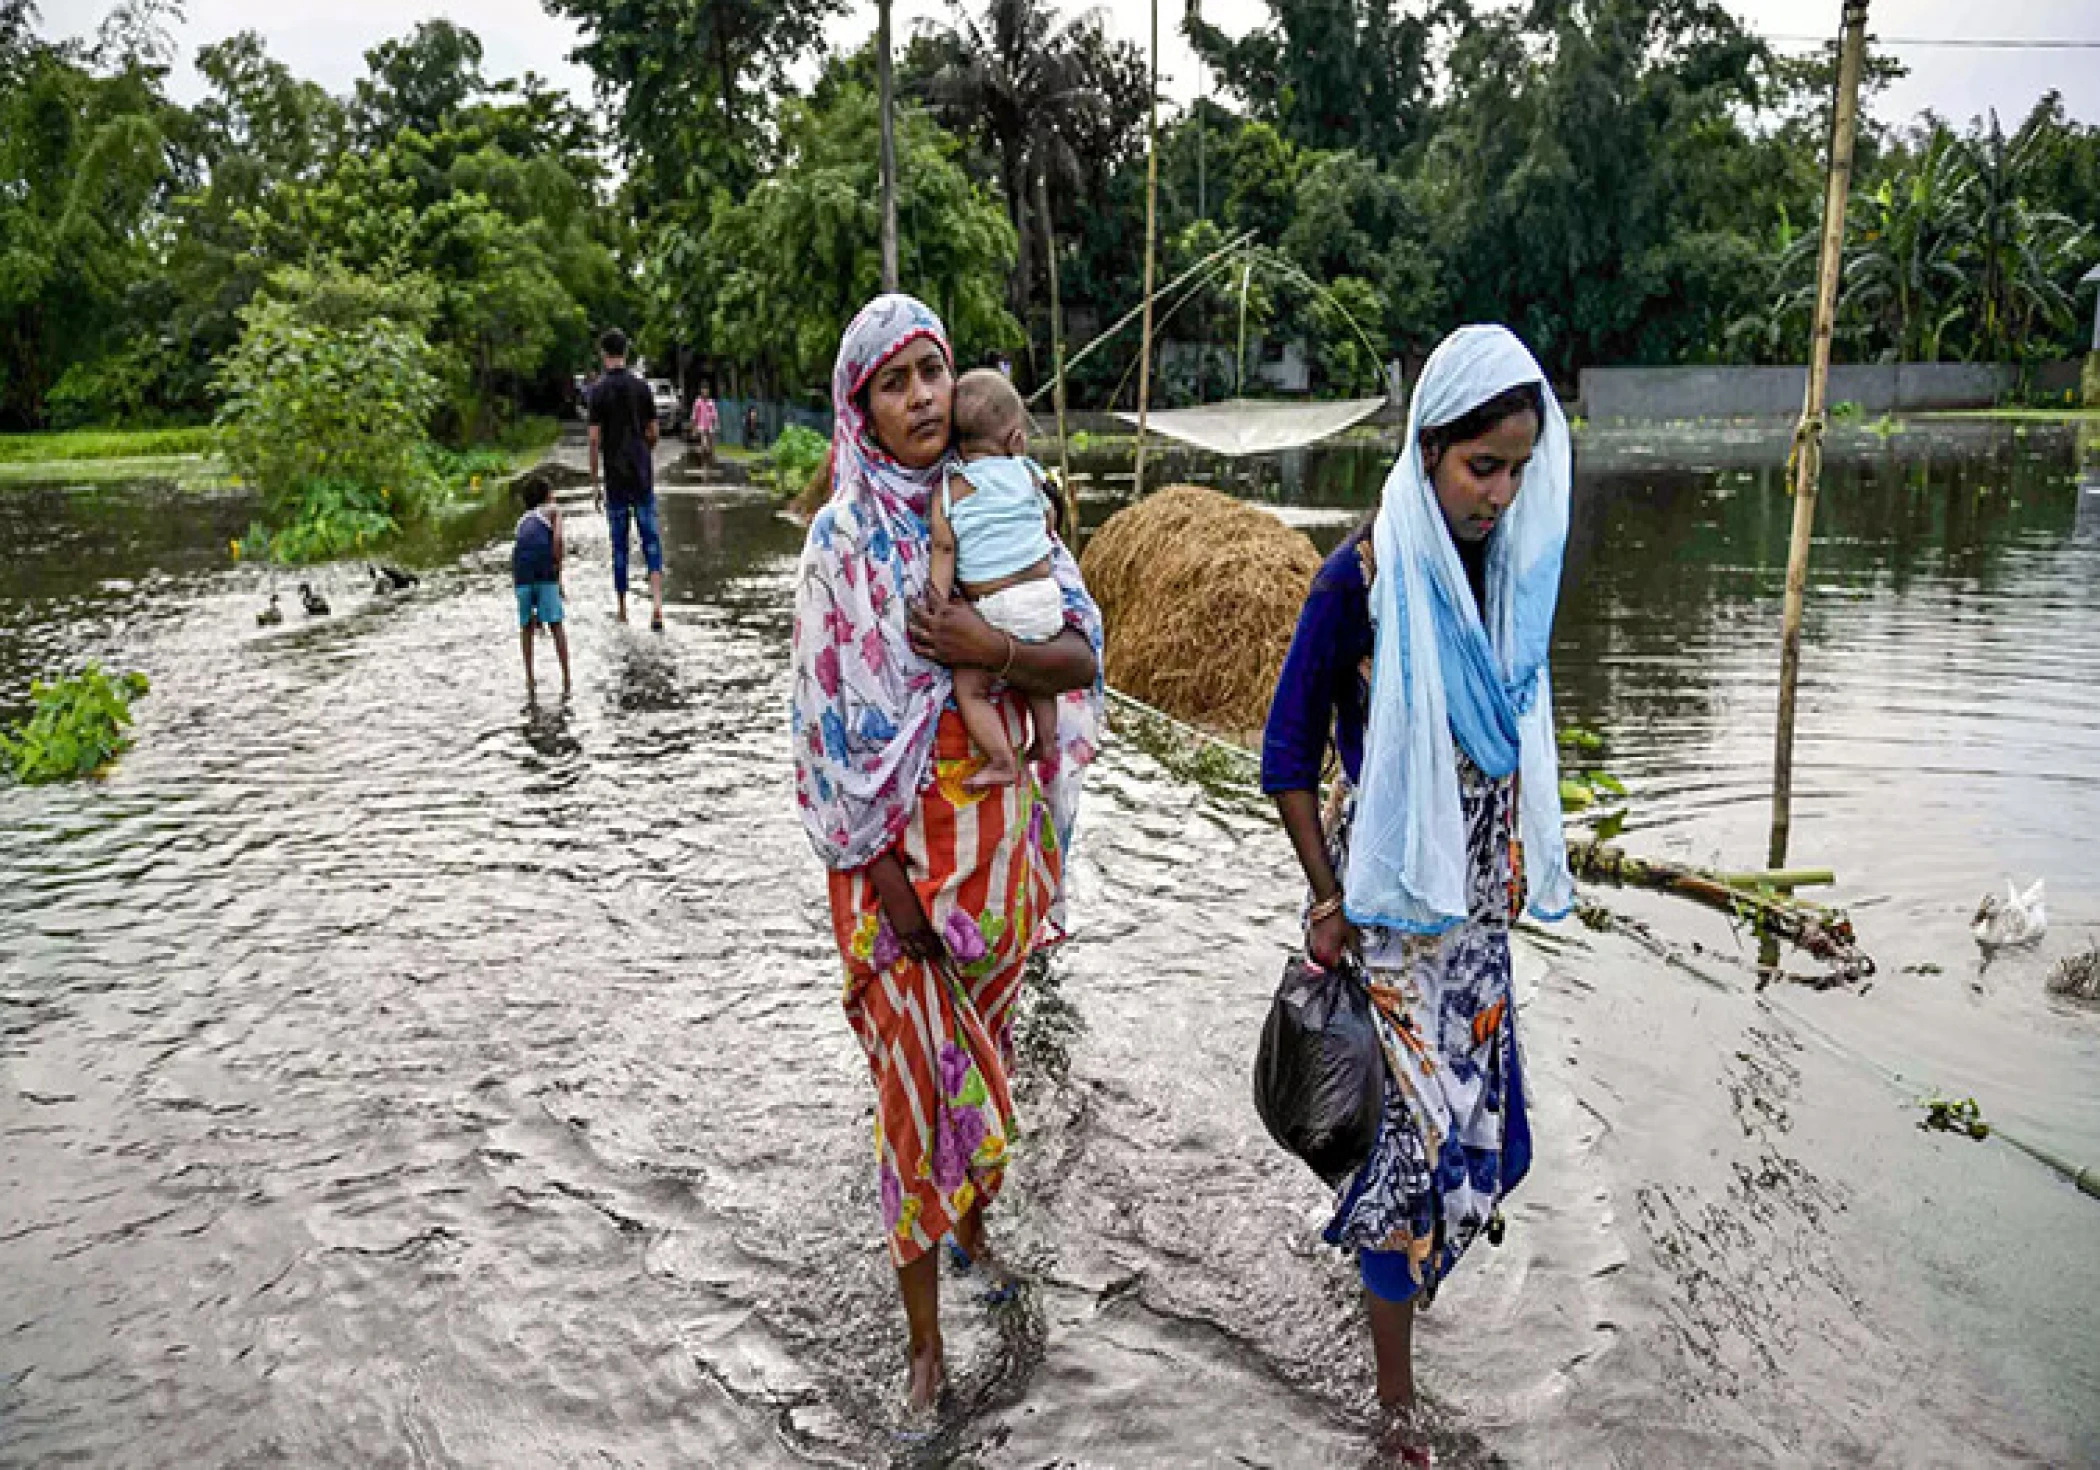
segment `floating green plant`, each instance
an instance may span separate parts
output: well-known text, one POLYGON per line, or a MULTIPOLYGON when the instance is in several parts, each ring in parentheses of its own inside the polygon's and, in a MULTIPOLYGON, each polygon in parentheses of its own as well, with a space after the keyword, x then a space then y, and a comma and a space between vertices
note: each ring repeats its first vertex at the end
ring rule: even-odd
POLYGON ((36 681, 31 685, 32 711, 28 718, 0 735, 0 753, 17 782, 38 784, 99 774, 130 746, 131 700, 149 690, 147 676, 136 671, 113 676, 91 662, 79 674, 53 682, 36 681))

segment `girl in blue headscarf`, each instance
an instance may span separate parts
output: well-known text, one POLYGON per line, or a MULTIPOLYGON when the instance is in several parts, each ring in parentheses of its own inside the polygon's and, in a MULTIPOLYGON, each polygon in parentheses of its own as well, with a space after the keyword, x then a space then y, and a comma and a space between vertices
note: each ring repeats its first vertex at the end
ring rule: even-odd
POLYGON ((1361 961, 1388 1065, 1380 1136, 1370 1156, 1341 1187, 1326 1239, 1357 1253, 1372 1331, 1380 1395, 1403 1453, 1427 1463, 1413 1432, 1412 1318, 1480 1232, 1500 1239, 1499 1203, 1528 1170, 1531 1149, 1510 985, 1509 928, 1522 912, 1553 920, 1569 911, 1573 888, 1561 832, 1547 652, 1567 531, 1571 465, 1567 426, 1539 364, 1504 326, 1467 326, 1446 337, 1429 359, 1415 393, 1404 448, 1385 485, 1380 509, 1325 562, 1309 594, 1271 706, 1263 752, 1263 788, 1275 798, 1307 879, 1306 950, 1322 967, 1361 961), (1341 769, 1322 808, 1320 776, 1331 744, 1341 769))

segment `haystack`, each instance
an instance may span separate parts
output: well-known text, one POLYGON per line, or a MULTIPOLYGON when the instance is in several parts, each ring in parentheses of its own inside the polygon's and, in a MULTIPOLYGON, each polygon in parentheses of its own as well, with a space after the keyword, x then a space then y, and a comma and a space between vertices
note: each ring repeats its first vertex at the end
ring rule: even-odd
POLYGON ((1320 555, 1309 538, 1268 513, 1205 487, 1170 486, 1113 515, 1091 538, 1081 568, 1104 617, 1107 677, 1111 686, 1187 721, 1239 738, 1259 732, 1320 555))

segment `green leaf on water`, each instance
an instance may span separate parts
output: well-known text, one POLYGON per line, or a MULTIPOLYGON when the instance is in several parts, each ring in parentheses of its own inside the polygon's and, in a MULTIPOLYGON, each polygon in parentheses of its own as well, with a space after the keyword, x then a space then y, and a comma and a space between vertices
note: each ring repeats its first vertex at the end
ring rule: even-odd
POLYGON ((1990 1125, 1982 1119, 1979 1106, 1972 1096, 1958 1099, 1934 1097, 1926 1099, 1920 1104, 1926 1115, 1917 1125, 1924 1130, 1960 1133, 1979 1141, 1989 1137, 1990 1125))
POLYGON ((129 748, 130 702, 149 688, 145 675, 133 672, 112 677, 92 662, 78 674, 52 683, 34 681, 31 690, 32 710, 28 718, 0 734, 0 759, 18 782, 32 785, 97 774, 129 748))

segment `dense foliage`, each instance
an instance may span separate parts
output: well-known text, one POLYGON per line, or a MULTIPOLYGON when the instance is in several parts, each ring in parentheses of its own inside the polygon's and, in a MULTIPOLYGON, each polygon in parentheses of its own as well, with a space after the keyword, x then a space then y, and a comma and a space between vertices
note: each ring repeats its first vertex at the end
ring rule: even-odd
POLYGON ((523 411, 557 411, 588 350, 592 325, 632 316, 635 300, 593 121, 535 78, 490 83, 480 72, 480 40, 445 20, 432 21, 367 53, 368 75, 343 99, 293 75, 249 32, 203 47, 195 58, 208 95, 186 110, 166 98, 168 0, 123 0, 92 44, 40 41, 29 0, 0 0, 0 429, 197 422, 213 415, 218 361, 234 348, 264 283, 286 268, 337 269, 382 280, 421 279, 431 310, 417 325, 443 393, 434 428, 457 440, 490 437, 523 411))
MULTIPOLYGON (((621 324, 685 389, 821 400, 839 324, 876 281, 876 114, 871 50, 816 56, 843 0, 546 0, 576 25, 603 107, 588 114, 535 78, 489 79, 478 37, 442 19, 375 47, 348 96, 292 75, 251 32, 207 44, 195 58, 207 95, 187 108, 167 97, 169 0, 121 0, 90 42, 41 40, 32 0, 0 0, 0 429, 198 423, 217 412, 244 330, 283 330, 284 272, 295 269, 412 288, 436 393, 430 433, 452 443, 493 436, 522 414, 558 412, 599 328, 621 324)), ((1292 341, 1311 365, 1314 392, 1363 391, 1388 359, 1415 362, 1453 322, 1490 317, 1516 325, 1564 382, 1585 364, 1799 360, 1805 354, 1833 63, 1828 54, 1780 55, 1714 0, 1440 0, 1268 0, 1264 24, 1228 37, 1190 6, 1182 27, 1208 66, 1196 104, 1161 115, 1161 265, 1169 278, 1244 234, 1252 245, 1162 304, 1165 338, 1155 402, 1217 396, 1292 341)), ((1137 303, 1144 227, 1146 60, 1092 12, 1043 0, 963 0, 948 22, 898 39, 900 218, 905 283, 947 313, 966 357, 1008 350, 1031 387, 1048 373, 1053 261, 1073 347, 1137 303)), ((1869 121, 1859 145, 1837 346, 1840 358, 2035 361, 2083 349, 2078 278, 2100 255, 2100 129, 2049 95, 2025 118, 1879 120, 1871 93, 1901 68, 1869 52, 1869 121)), ((1135 343, 1118 341, 1074 372, 1075 403, 1130 402, 1135 343)))
MULTIPOLYGON (((877 97, 850 80, 783 109, 780 162, 742 203, 719 203, 702 247, 710 260, 713 291, 705 336, 731 359, 757 365, 785 387, 827 383, 841 329, 861 303, 880 290, 878 157, 864 145, 877 125, 877 97)), ((1014 257, 1014 235, 1001 206, 955 159, 960 146, 916 109, 906 108, 897 119, 899 259, 902 271, 941 313, 962 356, 1019 341, 1020 331, 1003 307, 1007 274, 1014 257)))
POLYGON ((798 424, 789 424, 768 448, 756 469, 757 476, 767 484, 776 499, 787 500, 802 492, 828 460, 831 445, 826 437, 798 424))
POLYGON ((0 760, 19 783, 36 784, 99 774, 130 746, 131 701, 148 690, 147 676, 134 671, 112 677, 92 662, 78 674, 50 683, 38 680, 31 685, 32 712, 12 729, 0 732, 0 760))

